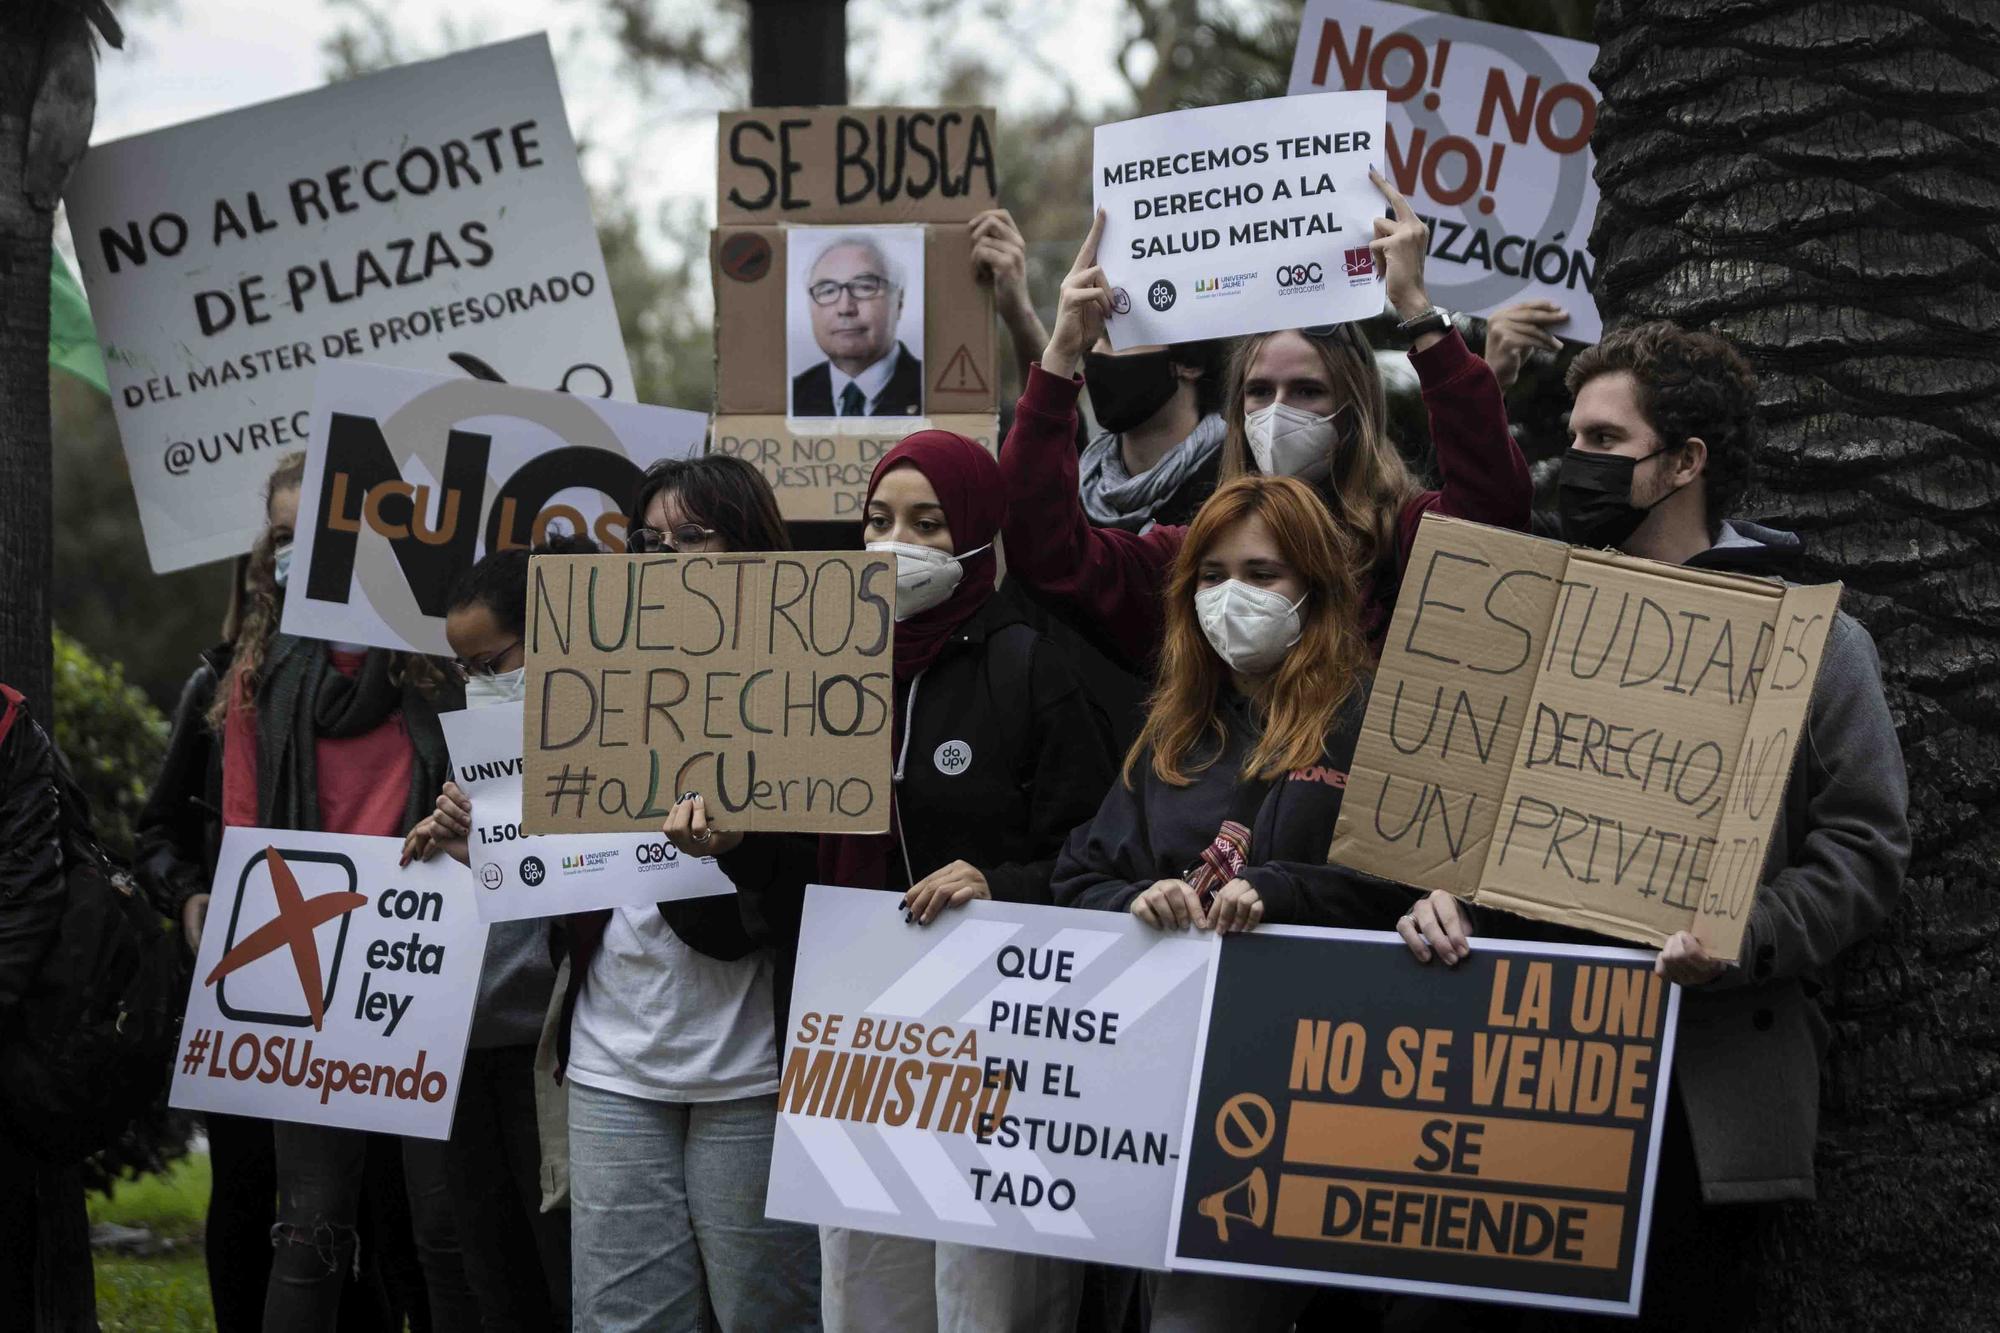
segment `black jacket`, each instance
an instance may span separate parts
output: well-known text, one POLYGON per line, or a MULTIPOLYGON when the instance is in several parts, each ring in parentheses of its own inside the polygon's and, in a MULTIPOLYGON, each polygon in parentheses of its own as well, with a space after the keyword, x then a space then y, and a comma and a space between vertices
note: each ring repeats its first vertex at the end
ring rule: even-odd
POLYGON ((1260 730, 1247 701, 1230 690, 1223 699, 1224 741, 1217 755, 1182 788, 1163 782, 1152 771, 1149 753, 1142 753, 1133 767, 1133 786, 1118 781, 1110 788, 1092 822, 1071 835, 1056 869, 1053 890, 1058 904, 1123 912, 1146 889, 1160 880, 1184 879, 1227 819, 1251 828, 1249 863, 1243 875, 1263 899, 1266 923, 1388 930, 1413 901, 1413 891, 1325 863, 1366 706, 1365 687, 1348 699, 1327 738, 1320 761, 1270 784, 1243 783, 1237 775, 1260 730))
POLYGON ((220 645, 204 652, 185 685, 175 709, 168 744, 157 776, 135 826, 134 875, 156 909, 177 923, 183 906, 192 895, 209 892, 222 836, 222 744, 206 717, 231 656, 229 645, 220 645))
POLYGON ((27 990, 60 925, 66 901, 56 754, 51 740, 30 715, 27 704, 12 692, 0 692, 0 1026, 27 990))
MULTIPOLYGON (((890 854, 890 889, 896 892, 956 859, 981 869, 996 901, 1051 903, 1050 876, 1068 831, 1088 818, 1114 776, 1114 761, 1102 725, 1063 657, 1025 622, 1010 602, 995 597, 972 616, 916 682, 914 706, 904 716, 908 736, 897 797, 905 845, 890 854)), ((664 917, 688 946, 720 958, 737 958, 765 944, 775 950, 776 1022, 786 1028, 805 886, 819 877, 818 839, 804 836, 752 836, 719 861, 739 890, 734 894, 660 905, 664 917)))
MULTIPOLYGON (((867 409, 867 415, 877 417, 921 415, 923 384, 922 363, 899 341, 897 345, 897 357, 890 379, 867 409)), ((791 415, 799 417, 830 417, 838 415, 832 394, 830 363, 822 361, 795 376, 792 383, 791 415)))

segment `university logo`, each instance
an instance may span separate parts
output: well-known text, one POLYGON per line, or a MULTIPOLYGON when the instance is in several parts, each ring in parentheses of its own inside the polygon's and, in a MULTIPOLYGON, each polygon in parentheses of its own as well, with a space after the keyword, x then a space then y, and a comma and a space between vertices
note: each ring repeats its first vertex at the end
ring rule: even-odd
POLYGON ((353 861, 343 854, 297 850, 281 851, 268 846, 244 865, 225 938, 225 952, 203 983, 215 989, 218 1008, 225 1016, 239 1021, 321 1029, 327 1007, 334 996, 352 911, 368 903, 366 896, 356 891, 357 873, 353 861), (302 997, 303 1012, 278 1012, 231 1004, 225 983, 232 974, 281 949, 288 951, 302 997), (259 866, 267 866, 276 912, 267 922, 239 936, 252 876, 259 866), (292 864, 326 866, 311 878, 344 886, 306 897, 292 864), (330 962, 322 969, 318 932, 322 925, 336 924, 330 962))
POLYGON ((1367 246, 1347 248, 1344 253, 1344 268, 1351 285, 1355 285, 1358 281, 1372 279, 1374 272, 1372 252, 1367 246))
POLYGON ((1163 278, 1154 281, 1149 287, 1147 293, 1148 303, 1154 311, 1164 313, 1173 307, 1177 298, 1177 290, 1171 282, 1163 278))

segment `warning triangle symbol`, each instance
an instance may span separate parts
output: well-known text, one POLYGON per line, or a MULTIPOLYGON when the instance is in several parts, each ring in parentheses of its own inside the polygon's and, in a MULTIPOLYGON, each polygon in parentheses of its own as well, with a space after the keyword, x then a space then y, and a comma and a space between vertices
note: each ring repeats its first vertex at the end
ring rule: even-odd
POLYGON ((932 389, 938 392, 964 392, 983 393, 988 392, 988 385, 980 373, 967 344, 961 344, 953 355, 949 358, 932 389))

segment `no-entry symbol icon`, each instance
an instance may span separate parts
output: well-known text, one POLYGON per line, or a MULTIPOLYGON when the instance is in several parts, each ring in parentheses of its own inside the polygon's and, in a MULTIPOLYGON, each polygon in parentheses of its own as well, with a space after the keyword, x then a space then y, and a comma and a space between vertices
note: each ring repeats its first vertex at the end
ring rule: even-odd
POLYGON ((1218 1111, 1215 1123, 1215 1132, 1218 1143, 1227 1154, 1238 1158, 1252 1158, 1269 1147, 1275 1135, 1276 1123, 1275 1111, 1267 1099, 1252 1093, 1240 1093, 1230 1098, 1218 1111))

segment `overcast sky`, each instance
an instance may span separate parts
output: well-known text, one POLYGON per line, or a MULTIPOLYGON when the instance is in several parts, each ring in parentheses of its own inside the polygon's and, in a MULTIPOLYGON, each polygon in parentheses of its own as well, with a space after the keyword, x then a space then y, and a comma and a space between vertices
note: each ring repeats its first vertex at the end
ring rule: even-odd
MULTIPOLYGON (((650 101, 635 97, 632 82, 618 73, 616 49, 603 32, 600 9, 586 0, 402 0, 392 10, 413 52, 437 51, 445 23, 484 42, 547 30, 555 52, 572 131, 598 146, 585 163, 593 180, 606 186, 619 176, 647 219, 668 199, 698 200, 713 221, 715 155, 714 114, 727 99, 715 90, 666 90, 650 101)), ((94 142, 109 140, 311 89, 326 81, 324 43, 350 13, 316 0, 178 0, 177 13, 129 16, 127 50, 104 52, 94 142)), ((1008 31, 983 20, 952 20, 948 29, 883 20, 880 5, 854 0, 850 5, 850 79, 887 102, 935 99, 934 72, 951 49, 1003 50, 1027 40, 1047 67, 1068 68, 1084 89, 1109 84, 1122 7, 1116 0, 1092 0, 1068 7, 1064 24, 1008 31)), ((1057 94, 1057 84, 1031 60, 1011 60, 1001 111, 1045 103, 1057 94)))

